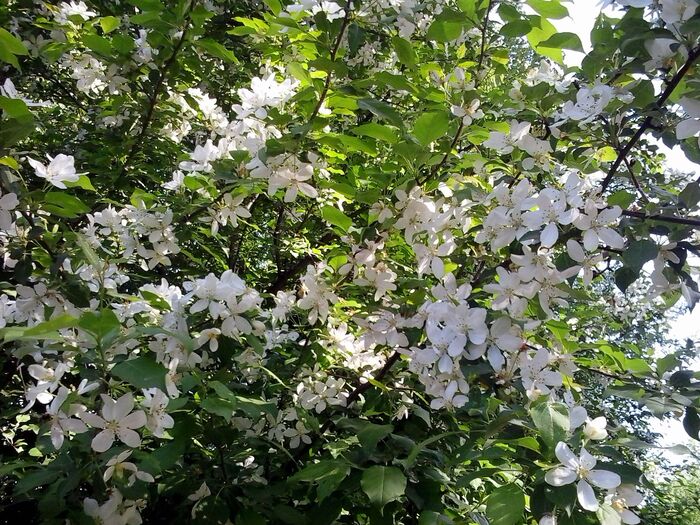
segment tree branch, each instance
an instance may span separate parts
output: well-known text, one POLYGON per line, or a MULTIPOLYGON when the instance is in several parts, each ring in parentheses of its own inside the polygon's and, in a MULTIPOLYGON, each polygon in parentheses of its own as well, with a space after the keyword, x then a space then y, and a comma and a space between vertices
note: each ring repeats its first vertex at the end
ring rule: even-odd
MULTIPOLYGON (((330 60, 334 62, 343 37, 349 23, 352 10, 352 0, 349 0, 345 10, 345 15, 342 22, 339 33, 330 54, 330 60)), ((321 95, 309 118, 309 123, 312 123, 318 114, 329 91, 332 72, 328 70, 321 95)))
MULTIPOLYGON (((653 116, 649 115, 645 119, 640 127, 619 154, 602 183, 601 189, 604 193, 620 166, 625 161, 626 157, 642 136, 651 126, 653 121, 653 116)), ((700 55, 700 45, 691 51, 685 63, 671 79, 655 104, 657 110, 661 108, 700 55)))
POLYGON ((120 177, 124 176, 133 157, 139 152, 143 145, 143 140, 152 121, 155 113, 155 109, 162 89, 165 83, 169 71, 175 63, 177 56, 185 42, 189 28, 190 16, 189 12, 196 2, 192 1, 189 5, 188 11, 185 18, 184 25, 181 36, 174 48, 172 53, 159 71, 152 93, 149 99, 149 106, 141 124, 141 129, 134 141, 127 155, 120 173, 120 177))
MULTIPOLYGON (((477 74, 474 87, 478 87, 479 81, 479 71, 483 64, 485 57, 487 33, 488 33, 488 25, 490 13, 494 5, 494 0, 489 0, 481 30, 481 38, 480 51, 476 70, 477 74)), ((464 128, 464 120, 460 118, 460 122, 450 146, 439 163, 432 168, 429 173, 424 179, 417 181, 419 186, 425 183, 431 178, 437 174, 439 170, 443 168, 447 161, 452 151, 458 143, 464 128)))
POLYGON ((649 220, 691 226, 697 229, 700 229, 700 219, 685 218, 679 217, 659 215, 657 214, 647 214, 643 212, 628 210, 623 210, 622 215, 643 220, 649 220))
POLYGON ((482 67, 485 56, 486 39, 487 35, 489 16, 494 4, 494 0, 490 0, 486 10, 485 15, 484 21, 482 27, 481 38, 480 53, 477 65, 477 77, 475 81, 475 87, 478 87, 479 79, 478 74, 482 67))

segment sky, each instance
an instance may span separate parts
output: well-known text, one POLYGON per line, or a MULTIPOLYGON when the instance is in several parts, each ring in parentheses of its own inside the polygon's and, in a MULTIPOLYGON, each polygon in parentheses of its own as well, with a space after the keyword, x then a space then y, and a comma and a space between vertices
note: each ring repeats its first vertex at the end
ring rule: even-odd
MULTIPOLYGON (((590 33, 600 9, 594 0, 571 0, 566 4, 571 15, 564 19, 551 21, 560 32, 567 32, 576 33, 580 38, 585 51, 591 50, 590 33)), ((670 333, 680 341, 690 338, 696 342, 700 341, 700 304, 691 312, 687 312, 670 321, 671 328, 670 333)), ((692 440, 683 429, 681 421, 677 419, 668 419, 663 421, 655 420, 651 427, 661 434, 660 445, 667 447, 682 444, 689 444, 692 440)), ((659 146, 661 153, 665 154, 667 159, 666 164, 676 170, 684 172, 695 173, 694 179, 700 172, 700 166, 688 160, 678 145, 671 150, 661 142, 652 140, 659 146)), ((573 51, 564 50, 566 65, 579 65, 585 54, 573 51)), ((664 456, 673 463, 679 463, 682 458, 672 452, 665 452, 664 456)), ((613 14, 615 10, 606 7, 605 14, 613 14)), ((695 363, 696 369, 700 369, 700 355, 695 363)))

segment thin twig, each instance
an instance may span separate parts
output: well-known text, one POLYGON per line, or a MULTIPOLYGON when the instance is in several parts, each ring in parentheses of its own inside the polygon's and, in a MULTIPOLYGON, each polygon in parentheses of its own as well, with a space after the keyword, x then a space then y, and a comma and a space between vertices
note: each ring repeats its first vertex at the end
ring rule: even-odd
POLYGON ((141 129, 131 146, 123 165, 120 173, 120 177, 124 176, 133 158, 140 150, 144 143, 144 138, 151 123, 154 117, 156 107, 158 100, 170 69, 174 64, 179 53, 185 42, 189 28, 190 18, 189 10, 193 8, 195 2, 191 1, 184 22, 184 26, 179 40, 175 46, 172 53, 159 71, 157 80, 154 85, 153 91, 149 99, 149 107, 142 121, 141 129))
MULTIPOLYGON (((378 382, 382 380, 387 375, 391 369, 399 360, 401 355, 399 352, 395 351, 387 360, 383 367, 374 374, 374 380, 378 382)), ((346 408, 353 404, 361 395, 374 386, 368 381, 360 384, 347 396, 345 406, 346 408)), ((330 427, 334 422, 329 418, 320 428, 318 432, 318 437, 321 437, 330 427)), ((295 455, 295 459, 299 459, 311 448, 312 444, 307 444, 306 446, 301 448, 295 455)))
MULTIPOLYGON (((642 136, 651 126, 653 122, 653 116, 649 115, 645 119, 640 127, 619 154, 602 183, 601 187, 603 192, 605 191, 626 157, 642 136)), ((700 45, 690 52, 688 58, 684 64, 670 80, 655 105, 656 109, 660 110, 666 101, 671 95, 677 86, 695 62, 700 56, 700 45)))
POLYGON ((481 38, 480 53, 476 70, 477 72, 477 77, 475 81, 475 87, 478 87, 479 79, 479 72, 481 69, 485 56, 485 50, 487 33, 489 17, 494 4, 494 0, 490 0, 486 10, 485 15, 484 21, 482 27, 481 38))
MULTIPOLYGON (((334 62, 343 37, 350 20, 352 9, 352 0, 349 0, 345 10, 345 15, 342 22, 339 33, 330 54, 330 60, 334 62)), ((328 70, 321 95, 309 118, 309 123, 312 123, 318 114, 324 102, 329 90, 332 72, 328 70)))
MULTIPOLYGON (((448 149, 445 153, 440 162, 433 167, 425 178, 417 181, 419 186, 425 184, 428 180, 436 175, 445 165, 452 151, 456 146, 462 134, 465 125, 463 119, 461 119, 458 127, 448 149)), ((480 80, 478 75, 485 59, 486 43, 488 31, 489 16, 494 4, 494 0, 490 0, 486 9, 483 23, 481 29, 481 38, 480 51, 476 70, 477 76, 474 84, 476 89, 480 80)))
POLYGON ((628 210, 624 210, 621 215, 637 218, 643 220, 647 220, 672 223, 692 226, 697 229, 700 229, 700 219, 685 218, 672 216, 667 216, 655 214, 647 214, 643 212, 628 210))
POLYGON ((284 218, 286 209, 285 208, 284 203, 280 202, 279 205, 279 209, 275 224, 273 236, 273 250, 277 272, 281 272, 282 268, 281 259, 280 242, 279 237, 281 233, 284 218))
POLYGON ((642 188, 632 169, 631 163, 629 161, 625 156, 624 161, 626 167, 628 171, 633 184, 643 199, 648 202, 649 198, 648 197, 642 188))

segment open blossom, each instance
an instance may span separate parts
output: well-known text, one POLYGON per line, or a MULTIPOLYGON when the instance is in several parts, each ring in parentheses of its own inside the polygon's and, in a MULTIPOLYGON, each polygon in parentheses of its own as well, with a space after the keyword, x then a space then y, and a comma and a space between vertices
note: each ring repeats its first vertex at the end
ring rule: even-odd
POLYGON ((636 525, 642 521, 637 514, 630 509, 630 507, 635 507, 641 504, 643 500, 643 495, 632 485, 621 485, 607 495, 605 501, 618 513, 623 524, 628 525, 636 525))
POLYGON ((624 249, 625 239, 610 226, 616 223, 622 212, 620 206, 614 206, 599 210, 593 200, 589 200, 586 204, 583 213, 579 214, 573 222, 574 226, 583 231, 583 245, 586 250, 591 251, 595 250, 601 242, 608 247, 616 249, 624 249))
POLYGON ((194 151, 192 152, 190 161, 184 161, 179 164, 179 169, 186 171, 199 171, 207 173, 211 172, 214 169, 211 163, 221 158, 222 153, 219 147, 217 147, 209 138, 204 145, 196 145, 194 151))
POLYGON ((259 119, 265 119, 267 116, 267 107, 279 108, 294 95, 297 83, 291 79, 286 79, 278 83, 273 72, 261 77, 254 77, 251 81, 251 85, 250 89, 244 88, 239 89, 237 92, 241 100, 241 104, 233 106, 234 111, 238 114, 238 118, 242 119, 253 116, 259 119))
POLYGON ((601 254, 587 254, 579 243, 572 239, 568 239, 566 246, 568 255, 579 265, 573 266, 570 270, 572 271, 583 272, 583 282, 587 287, 591 282, 593 278, 593 269, 604 260, 601 254))
POLYGON ((566 102, 562 109, 562 115, 566 118, 584 123, 589 122, 602 112, 614 97, 614 89, 608 85, 602 84, 597 84, 592 87, 582 86, 576 93, 576 102, 570 101, 566 102))
POLYGON ((480 109, 479 110, 480 102, 477 98, 468 105, 462 106, 455 105, 451 106, 451 113, 455 116, 462 119, 463 124, 467 126, 471 125, 473 119, 480 119, 484 117, 484 112, 480 109))
POLYGON ((140 410, 133 412, 134 402, 132 393, 128 393, 115 400, 104 394, 100 395, 103 402, 102 417, 89 412, 82 413, 80 417, 84 422, 93 427, 102 429, 93 439, 91 445, 96 452, 104 452, 109 449, 117 438, 128 446, 134 448, 140 445, 141 439, 138 433, 134 430, 145 426, 147 421, 145 413, 140 410))
POLYGON ((73 0, 69 2, 63 2, 59 5, 59 9, 55 16, 55 20, 60 23, 64 24, 68 22, 70 18, 78 16, 84 20, 88 20, 97 15, 97 13, 89 9, 85 2, 73 0))
POLYGON ((124 500, 123 495, 116 489, 112 489, 108 500, 101 505, 94 499, 86 497, 83 501, 83 510, 86 515, 92 518, 98 523, 108 525, 116 524, 133 525, 139 525, 143 522, 139 511, 143 504, 143 500, 124 500))
POLYGON ((315 15, 320 12, 324 12, 328 20, 331 21, 345 17, 345 12, 343 8, 335 2, 328 0, 297 0, 292 4, 286 7, 286 13, 288 14, 297 13, 305 11, 309 12, 315 15))
POLYGON ((286 189, 284 197, 284 202, 294 202, 299 192, 311 198, 316 198, 319 192, 310 184, 307 181, 311 180, 313 176, 313 167, 311 164, 299 163, 295 163, 296 165, 285 166, 275 172, 270 176, 268 190, 268 195, 272 196, 276 193, 278 189, 286 189))
POLYGON ((104 473, 103 479, 106 484, 112 477, 119 478, 123 478, 126 472, 132 472, 128 479, 127 486, 132 486, 136 479, 147 482, 155 482, 154 477, 150 474, 146 472, 138 470, 137 466, 134 463, 126 461, 130 456, 132 452, 131 450, 126 450, 121 453, 111 458, 107 463, 107 468, 104 473))
POLYGON ((284 437, 290 438, 289 447, 293 449, 299 447, 302 442, 306 444, 311 444, 310 432, 301 421, 297 421, 294 426, 286 429, 283 433, 284 437))
POLYGON ((499 266, 496 271, 499 279, 497 283, 491 283, 484 286, 484 290, 495 295, 492 305, 493 310, 502 310, 506 309, 515 317, 519 317, 524 311, 527 306, 528 299, 533 298, 537 291, 537 283, 534 281, 523 283, 517 272, 509 272, 504 268, 499 266))
POLYGON ((652 59, 644 63, 647 72, 658 68, 671 69, 675 63, 675 59, 679 52, 683 55, 684 60, 687 53, 677 40, 668 38, 658 38, 645 41, 644 46, 652 59))
POLYGON ((353 281, 357 284, 365 286, 373 286, 376 290, 374 298, 378 300, 389 291, 393 291, 397 289, 397 287, 394 283, 398 275, 385 264, 381 262, 374 267, 365 269, 364 278, 358 278, 353 281))
POLYGON ((75 182, 79 180, 79 176, 76 172, 74 165, 74 157, 62 154, 60 154, 55 157, 47 156, 50 162, 48 166, 38 161, 31 158, 27 159, 29 163, 34 169, 37 176, 45 179, 54 186, 61 189, 66 189, 65 182, 75 182))
POLYGON ((4 84, 0 86, 0 95, 8 98, 21 100, 29 107, 41 107, 50 106, 50 103, 46 102, 34 102, 26 98, 22 97, 16 88, 14 84, 10 78, 6 78, 4 84))
POLYGON ((322 274, 323 268, 310 265, 308 265, 306 274, 300 279, 303 297, 297 303, 298 307, 305 310, 309 310, 308 317, 310 323, 315 324, 318 319, 324 322, 329 313, 330 305, 337 302, 338 298, 330 289, 323 279, 322 274))
POLYGON ((81 420, 71 417, 82 412, 86 408, 79 405, 71 405, 68 409, 67 413, 61 409, 67 398, 70 392, 65 387, 61 387, 51 403, 46 410, 51 419, 51 423, 50 432, 52 444, 56 450, 60 449, 63 445, 65 436, 71 432, 76 433, 81 433, 88 430, 87 426, 81 420))
POLYGON ((572 483, 578 479, 577 488, 577 495, 579 503, 584 509, 594 512, 600 507, 591 484, 604 489, 614 489, 622 483, 619 474, 604 470, 595 470, 596 460, 585 448, 581 448, 581 455, 577 458, 565 443, 560 442, 556 445, 555 453, 562 465, 546 472, 545 479, 548 484, 558 487, 572 483))
POLYGON ((511 153, 515 147, 520 145, 522 140, 529 132, 531 125, 529 122, 518 122, 514 120, 510 124, 510 130, 508 134, 500 132, 490 132, 489 137, 483 144, 483 146, 494 149, 499 153, 504 154, 511 153))
POLYGON ((157 437, 163 437, 167 429, 173 428, 174 424, 174 420, 166 411, 169 401, 168 396, 158 388, 143 389, 144 397, 142 405, 145 410, 146 418, 146 428, 150 431, 157 437))

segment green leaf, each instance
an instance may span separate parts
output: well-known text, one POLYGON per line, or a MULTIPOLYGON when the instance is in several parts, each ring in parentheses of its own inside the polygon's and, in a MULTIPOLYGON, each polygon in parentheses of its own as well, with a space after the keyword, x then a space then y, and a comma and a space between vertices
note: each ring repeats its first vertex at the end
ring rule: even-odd
POLYGON ((105 308, 98 312, 87 312, 82 315, 79 321, 78 326, 93 335, 97 342, 101 344, 106 337, 114 337, 119 334, 121 328, 121 324, 119 320, 112 310, 105 308))
POLYGON ((196 45, 203 50, 213 56, 232 63, 239 63, 239 62, 233 51, 230 50, 223 45, 212 39, 207 38, 203 39, 197 40, 196 45))
POLYGON ((303 481, 310 482, 315 482, 319 484, 319 492, 323 492, 323 498, 319 493, 319 501, 321 501, 335 489, 350 472, 350 466, 347 462, 338 460, 325 460, 308 465, 288 479, 291 482, 303 481), (324 491, 320 490, 323 485, 324 491))
POLYGON ((357 434, 357 436, 363 448, 367 451, 373 451, 379 442, 391 433, 394 429, 393 425, 380 425, 369 422, 367 422, 360 430, 357 434))
POLYGON ((394 49, 400 62, 409 67, 414 67, 416 64, 416 56, 412 44, 408 41, 399 37, 392 37, 391 41, 394 49))
POLYGON ((537 13, 546 18, 553 19, 559 19, 567 17, 569 15, 567 7, 562 6, 559 0, 527 0, 527 2, 537 13))
POLYGON ((370 122, 371 123, 364 124, 351 129, 351 132, 357 135, 366 136, 390 143, 396 143, 400 137, 398 131, 394 128, 376 123, 370 122))
POLYGON ((92 191, 96 191, 89 178, 85 175, 81 175, 78 180, 74 182, 70 182, 66 181, 64 183, 67 188, 75 188, 77 187, 85 190, 92 191))
POLYGON ((631 268, 634 272, 639 273, 646 262, 655 259, 659 250, 657 244, 652 241, 645 239, 637 241, 631 241, 626 249, 622 252, 622 258, 627 267, 631 268))
POLYGON ((608 204, 612 206, 615 205, 619 206, 624 209, 628 208, 636 199, 635 194, 628 192, 624 190, 619 190, 611 195, 607 200, 608 204))
POLYGON ((8 327, 0 331, 5 341, 26 340, 51 339, 60 339, 61 337, 57 330, 73 327, 78 325, 78 319, 67 314, 61 314, 47 321, 42 322, 31 327, 22 327, 20 326, 8 327))
POLYGON ((696 182, 692 182, 687 184, 684 189, 680 192, 679 196, 679 200, 686 209, 694 208, 700 201, 700 185, 696 182))
POLYGON ((627 289, 632 283, 636 281, 640 273, 628 267, 624 267, 619 269, 615 273, 615 282, 617 286, 621 292, 625 293, 627 289))
POLYGON ((543 17, 531 17, 532 29, 527 35, 527 40, 533 48, 537 52, 554 60, 559 64, 563 64, 563 55, 561 49, 547 48, 545 47, 539 48, 539 44, 547 40, 557 33, 556 27, 543 17))
POLYGON ((210 413, 222 417, 229 422, 235 410, 234 404, 228 400, 210 396, 201 401, 201 408, 210 413))
POLYGON ((8 156, 2 156, 4 157, 0 157, 0 164, 7 166, 15 170, 19 170, 19 165, 16 160, 12 157, 8 156))
POLYGON ((352 225, 352 219, 336 207, 330 206, 323 206, 321 209, 321 215, 326 222, 338 227, 346 233, 352 225))
POLYGON ((531 417, 543 440, 552 450, 559 441, 564 441, 569 430, 569 414, 566 406, 559 403, 550 403, 543 401, 531 407, 531 417))
POLYGON ((427 39, 440 43, 445 43, 453 41, 460 37, 466 25, 462 14, 451 10, 445 10, 440 14, 430 26, 427 32, 427 39))
POLYGON ((381 510, 388 503, 400 498, 405 492, 407 481, 403 473, 397 467, 389 467, 376 465, 371 467, 364 471, 361 480, 361 487, 373 505, 378 506, 381 510))
MULTIPOLYGON (((228 402, 233 410, 240 410, 246 414, 249 418, 257 419, 265 414, 275 412, 275 407, 274 403, 260 399, 249 398, 241 396, 233 392, 225 385, 219 381, 211 381, 209 384, 220 398, 228 402)), ((207 399, 217 399, 211 396, 207 399)))
POLYGON ((60 475, 60 470, 55 470, 44 467, 23 477, 19 480, 14 488, 14 494, 19 495, 24 494, 40 486, 49 484, 56 480, 60 475))
POLYGON ((168 371, 164 366, 147 356, 142 356, 137 358, 124 361, 114 366, 111 371, 112 375, 117 377, 138 388, 149 388, 156 387, 166 392, 165 380, 165 376, 168 371))
POLYGON ((90 49, 95 52, 101 55, 109 57, 113 54, 113 49, 110 41, 103 37, 96 35, 92 34, 84 35, 82 39, 84 44, 90 49))
POLYGON ((23 100, 19 99, 0 96, 0 107, 6 114, 8 116, 12 118, 31 116, 31 112, 26 104, 23 100))
POLYGON ((349 26, 348 31, 348 48, 351 56, 355 56, 360 47, 362 46, 365 40, 365 33, 359 25, 353 23, 349 26))
POLYGON ((21 41, 6 30, 0 27, 0 48, 14 55, 28 55, 28 51, 24 45, 21 41))
POLYGON ((385 120, 401 128, 403 127, 403 119, 399 113, 390 105, 385 102, 374 99, 366 98, 358 101, 358 107, 361 109, 366 110, 371 112, 380 119, 385 120))
POLYGON ((497 488, 490 494, 486 502, 486 514, 491 525, 513 525, 523 523, 522 519, 522 515, 525 508, 525 497, 522 489, 518 486, 512 483, 497 488))
POLYGON ((0 125, 0 148, 9 148, 30 135, 34 130, 36 126, 36 123, 31 115, 22 117, 9 119, 2 121, 2 125, 0 125))
POLYGON ((272 12, 277 17, 282 10, 282 6, 279 0, 263 0, 264 2, 272 12))
POLYGON ((543 42, 539 43, 538 48, 568 49, 583 52, 584 50, 580 39, 575 33, 562 32, 554 35, 543 42))
POLYGON ((43 205, 43 209, 55 215, 68 218, 73 218, 86 213, 90 211, 90 207, 85 204, 78 198, 67 193, 61 192, 49 192, 44 197, 45 204, 43 205))
POLYGON ((683 421, 683 426, 689 436, 696 440, 700 440, 700 416, 696 408, 692 407, 686 407, 685 414, 683 421))
POLYGON ((99 22, 102 29, 105 34, 109 33, 113 31, 120 26, 120 19, 114 16, 106 16, 101 18, 100 18, 99 22))
POLYGON ((532 25, 526 20, 521 19, 519 20, 515 20, 506 24, 500 29, 499 33, 505 36, 510 37, 518 37, 526 35, 532 30, 532 25))
POLYGON ((479 0, 457 0, 457 4, 460 9, 465 15, 471 19, 475 19, 477 12, 477 8, 478 4, 483 3, 479 0))
POLYGON ((412 133, 422 145, 426 146, 441 137, 445 135, 449 127, 450 117, 447 112, 428 112, 421 115, 416 121, 412 133))

